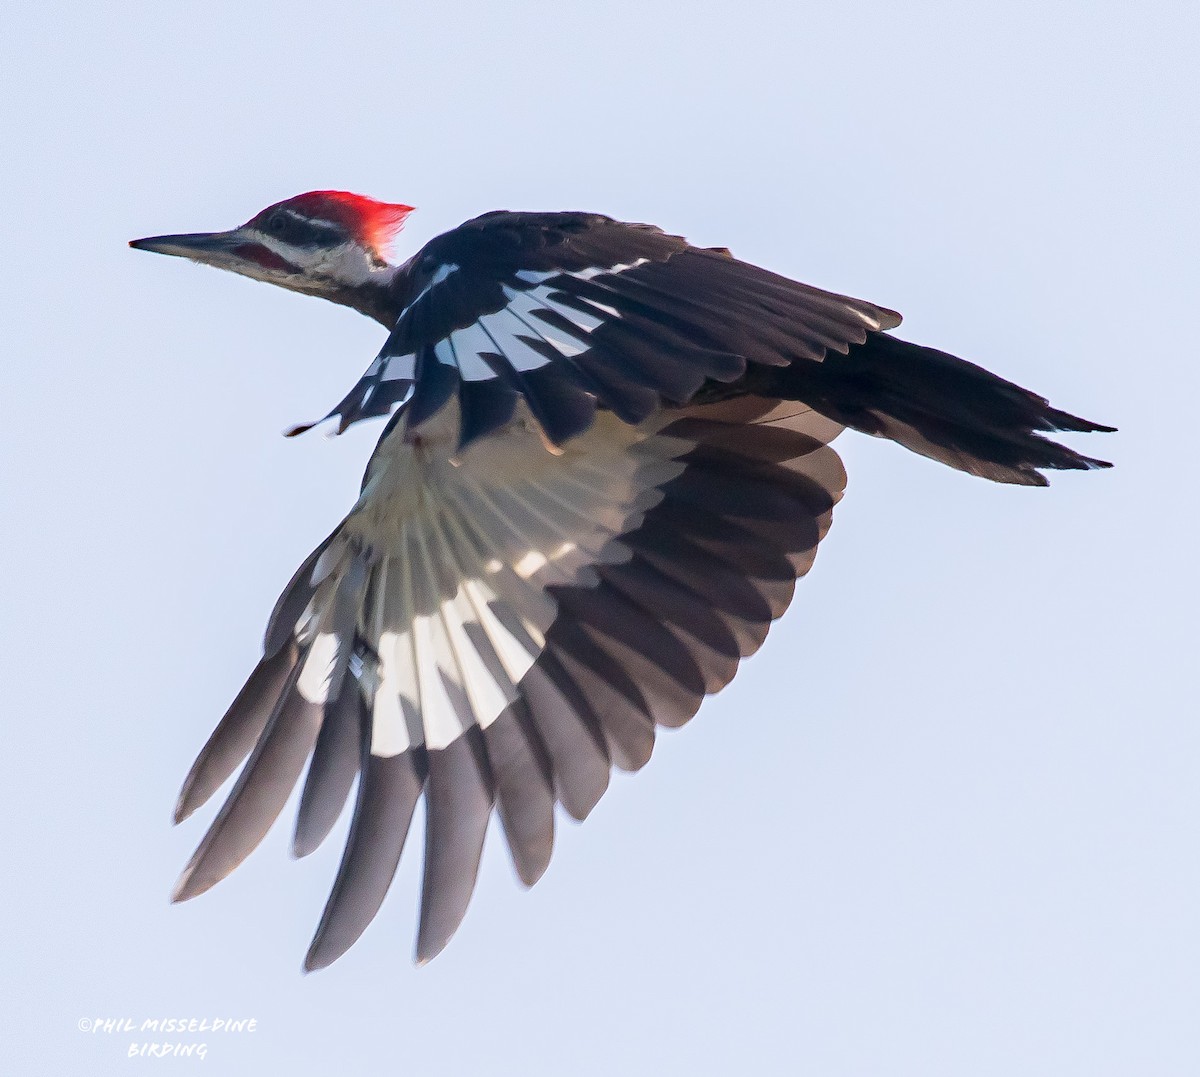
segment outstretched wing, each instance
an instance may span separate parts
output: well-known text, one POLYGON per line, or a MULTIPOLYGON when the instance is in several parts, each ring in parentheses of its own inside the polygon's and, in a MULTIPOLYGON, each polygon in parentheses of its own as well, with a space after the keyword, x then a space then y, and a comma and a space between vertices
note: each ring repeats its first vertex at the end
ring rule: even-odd
POLYGON ((630 424, 639 424, 665 403, 683 406, 705 389, 740 380, 750 367, 821 361, 829 349, 844 353, 872 332, 899 325, 899 314, 871 303, 819 290, 732 258, 727 251, 696 248, 653 227, 585 213, 501 213, 487 214, 433 240, 406 266, 407 297, 390 338, 362 378, 325 419, 338 418, 339 428, 405 406, 410 427, 421 424, 456 396, 462 420, 461 447, 504 426, 522 400, 552 442, 560 445, 590 427, 598 405, 630 424))
POLYGON ((353 944, 377 912, 394 875, 418 798, 426 797, 424 878, 416 956, 424 962, 442 950, 467 910, 491 813, 498 811, 519 878, 531 886, 547 867, 554 839, 555 803, 582 820, 605 791, 612 766, 635 771, 649 759, 657 727, 683 725, 760 645, 811 564, 845 482, 840 459, 826 443, 841 427, 799 405, 746 398, 659 415, 635 427, 604 413, 560 452, 549 449, 530 418, 451 459, 454 443, 431 446, 392 423, 377 448, 355 508, 294 576, 272 615, 260 664, 198 758, 181 793, 176 818, 190 815, 249 756, 226 802, 178 882, 177 899, 199 895, 233 870, 257 845, 281 811, 310 756, 294 839, 296 854, 310 853, 328 835, 358 778, 352 825, 335 884, 306 960, 307 968, 325 967, 353 944))

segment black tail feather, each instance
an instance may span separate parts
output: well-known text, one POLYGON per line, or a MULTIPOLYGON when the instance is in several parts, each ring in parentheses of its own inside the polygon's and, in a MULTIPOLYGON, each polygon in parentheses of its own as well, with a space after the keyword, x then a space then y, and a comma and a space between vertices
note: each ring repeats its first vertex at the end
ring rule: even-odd
POLYGON ((1043 436, 1040 432, 1110 432, 1115 428, 1094 423, 1050 406, 1048 401, 971 363, 944 352, 906 342, 885 333, 870 333, 864 344, 851 346, 848 354, 829 353, 821 364, 797 363, 778 373, 782 388, 829 417, 859 431, 893 440, 909 449, 963 471, 999 482, 1044 486, 1048 483, 1041 470, 1087 470, 1111 467, 1108 462, 1084 456, 1043 436))

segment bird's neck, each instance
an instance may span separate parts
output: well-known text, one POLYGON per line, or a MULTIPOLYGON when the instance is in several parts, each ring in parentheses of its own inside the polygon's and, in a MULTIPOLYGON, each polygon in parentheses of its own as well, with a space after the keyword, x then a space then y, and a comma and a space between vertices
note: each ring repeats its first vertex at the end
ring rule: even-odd
POLYGON ((334 303, 352 308, 389 328, 393 327, 405 305, 407 293, 407 266, 386 265, 372 272, 364 278, 353 282, 324 281, 312 292, 334 303))

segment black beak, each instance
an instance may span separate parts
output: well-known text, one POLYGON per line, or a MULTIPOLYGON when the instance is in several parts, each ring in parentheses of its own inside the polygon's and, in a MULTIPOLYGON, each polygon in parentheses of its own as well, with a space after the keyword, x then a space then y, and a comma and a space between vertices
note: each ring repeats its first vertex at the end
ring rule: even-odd
POLYGON ((154 236, 130 241, 129 246, 134 249, 187 258, 198 262, 214 263, 229 255, 243 240, 238 229, 228 232, 201 233, 154 236))

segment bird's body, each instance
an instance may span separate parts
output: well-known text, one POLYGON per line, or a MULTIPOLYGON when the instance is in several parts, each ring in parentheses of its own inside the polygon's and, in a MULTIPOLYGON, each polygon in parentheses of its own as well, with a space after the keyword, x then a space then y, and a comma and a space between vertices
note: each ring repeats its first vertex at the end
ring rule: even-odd
POLYGON ((410 209, 338 192, 314 192, 268 208, 233 232, 136 240, 135 246, 203 261, 352 307, 386 325, 390 335, 366 374, 329 414, 343 428, 362 419, 390 416, 350 514, 297 572, 270 618, 262 661, 199 757, 182 791, 177 817, 189 815, 249 756, 233 791, 179 882, 177 897, 193 897, 233 870, 267 832, 309 760, 294 846, 303 855, 324 840, 359 777, 353 821, 341 868, 306 964, 320 968, 344 952, 371 921, 391 882, 418 798, 426 797, 425 875, 417 956, 426 961, 445 945, 467 908, 490 815, 498 810, 519 876, 532 885, 551 857, 556 803, 583 819, 605 790, 612 765, 635 771, 649 758, 657 725, 680 726, 757 648, 812 562, 846 478, 830 442, 845 425, 890 439, 950 466, 1002 482, 1045 485, 1040 469, 1107 467, 1041 436, 1043 430, 1103 430, 961 359, 890 336, 900 317, 885 308, 803 285, 651 228, 584 213, 490 213, 435 239, 401 266, 390 266, 380 252, 410 209))

